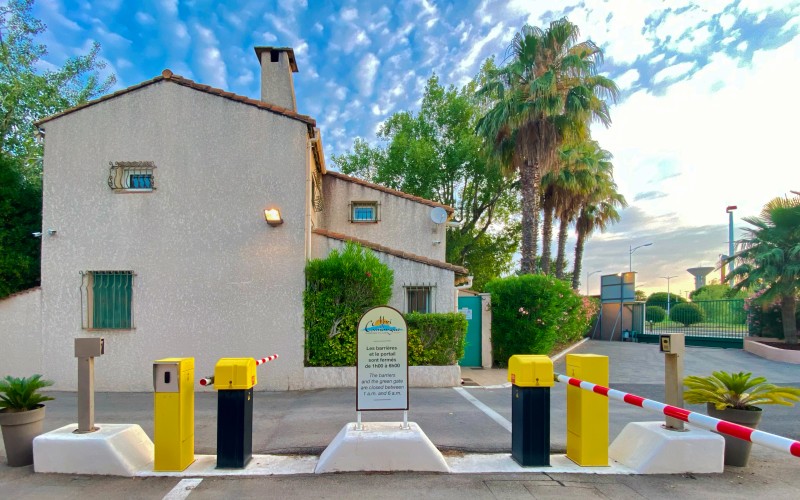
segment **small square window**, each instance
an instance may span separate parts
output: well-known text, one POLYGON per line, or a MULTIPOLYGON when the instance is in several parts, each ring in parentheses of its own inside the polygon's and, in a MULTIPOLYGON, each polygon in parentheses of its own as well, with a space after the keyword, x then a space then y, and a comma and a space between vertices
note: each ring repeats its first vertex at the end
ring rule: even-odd
POLYGON ((81 288, 82 308, 82 327, 86 329, 102 329, 125 330, 133 329, 133 286, 133 271, 90 271, 83 273, 83 280, 81 288))
POLYGON ((111 162, 108 180, 108 185, 114 190, 120 192, 149 192, 155 190, 155 184, 154 173, 155 165, 151 162, 111 162))
POLYGON ((433 312, 432 302, 433 287, 429 286, 406 286, 406 312, 413 312, 428 313, 433 312))
POLYGON ((374 202, 353 202, 351 205, 351 222, 376 222, 379 220, 378 211, 378 204, 374 202))

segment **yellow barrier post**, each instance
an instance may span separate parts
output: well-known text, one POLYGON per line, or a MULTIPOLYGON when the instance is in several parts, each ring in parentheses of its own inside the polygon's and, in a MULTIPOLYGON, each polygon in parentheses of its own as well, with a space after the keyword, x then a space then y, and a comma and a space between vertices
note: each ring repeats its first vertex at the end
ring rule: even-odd
MULTIPOLYGON (((567 457, 580 466, 608 466, 609 422, 608 398, 570 385, 567 389, 567 457)), ((566 358, 567 376, 607 387, 609 383, 608 356, 589 354, 568 354, 566 358)))
POLYGON ((166 358, 155 361, 153 367, 154 397, 154 471, 183 471, 194 462, 194 358, 166 358))
POLYGON ((217 432, 217 468, 244 468, 252 458, 253 387, 257 384, 256 370, 257 362, 252 358, 221 358, 215 366, 214 383, 218 399, 217 432))

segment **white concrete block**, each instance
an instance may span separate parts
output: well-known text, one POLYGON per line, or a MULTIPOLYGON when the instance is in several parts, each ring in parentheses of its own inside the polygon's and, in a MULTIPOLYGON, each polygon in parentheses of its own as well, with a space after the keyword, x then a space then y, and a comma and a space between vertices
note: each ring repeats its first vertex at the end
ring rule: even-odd
POLYGON ((720 435, 701 429, 688 427, 686 431, 672 431, 663 427, 664 422, 632 422, 627 425, 609 447, 609 457, 639 474, 682 473, 686 472, 697 473, 714 473, 723 472, 724 464, 724 439, 720 435))
POLYGON ((96 424, 99 430, 91 433, 77 434, 73 432, 78 428, 78 424, 71 424, 38 436, 33 440, 34 468, 36 472, 107 475, 134 477, 142 468, 150 467, 154 459, 154 445, 139 425, 129 424, 96 424))
POLYGON ((315 469, 315 473, 321 473, 347 471, 420 471, 449 472, 449 468, 442 455, 416 423, 408 422, 409 429, 403 429, 401 422, 363 422, 361 430, 356 430, 356 423, 347 423, 322 454, 315 469))

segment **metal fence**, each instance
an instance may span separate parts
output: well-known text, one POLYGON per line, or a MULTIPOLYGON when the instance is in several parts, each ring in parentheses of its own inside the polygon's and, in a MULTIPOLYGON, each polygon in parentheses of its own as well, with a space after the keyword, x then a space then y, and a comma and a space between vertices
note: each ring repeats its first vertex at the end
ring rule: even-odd
POLYGON ((646 306, 644 332, 635 334, 635 340, 640 342, 657 343, 661 333, 684 332, 687 345, 743 348, 743 338, 748 335, 747 315, 743 299, 724 300, 700 301, 685 303, 651 303, 646 306))

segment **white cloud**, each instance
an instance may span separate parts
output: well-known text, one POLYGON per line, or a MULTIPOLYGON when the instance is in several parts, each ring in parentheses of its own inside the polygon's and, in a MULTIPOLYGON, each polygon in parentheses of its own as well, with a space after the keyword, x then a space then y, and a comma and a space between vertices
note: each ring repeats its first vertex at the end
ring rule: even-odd
POLYGON ((197 41, 195 63, 201 70, 201 74, 207 84, 223 89, 227 89, 227 70, 225 62, 222 58, 217 38, 211 30, 195 22, 193 28, 197 35, 197 41))
POLYGON ((135 18, 139 24, 146 25, 152 25, 156 22, 154 17, 148 13, 139 11, 135 14, 135 18))
POLYGON ((341 11, 340 18, 344 21, 348 22, 356 20, 358 17, 358 13, 357 9, 353 8, 346 8, 341 11))
POLYGON ((165 12, 172 15, 176 15, 178 12, 178 0, 160 0, 159 4, 165 12))
POLYGON ((467 55, 458 62, 458 69, 462 72, 468 72, 473 69, 473 67, 477 59, 481 54, 484 48, 487 44, 500 36, 504 27, 503 23, 499 23, 498 25, 494 26, 490 32, 484 37, 474 42, 467 55))
POLYGON ((660 83, 666 80, 671 79, 678 78, 687 74, 695 65, 693 62, 683 62, 668 67, 658 72, 653 78, 653 83, 660 83))
POLYGON ((272 33, 268 32, 264 32, 261 36, 265 43, 273 43, 277 41, 277 36, 272 33))
POLYGON ((626 89, 630 87, 635 81, 637 81, 640 75, 638 70, 634 69, 630 69, 615 79, 615 81, 620 89, 626 89))
POLYGON ((373 53, 367 53, 360 61, 356 69, 359 73, 359 79, 357 83, 361 96, 368 97, 373 93, 373 89, 378 70, 381 64, 378 58, 373 53))

